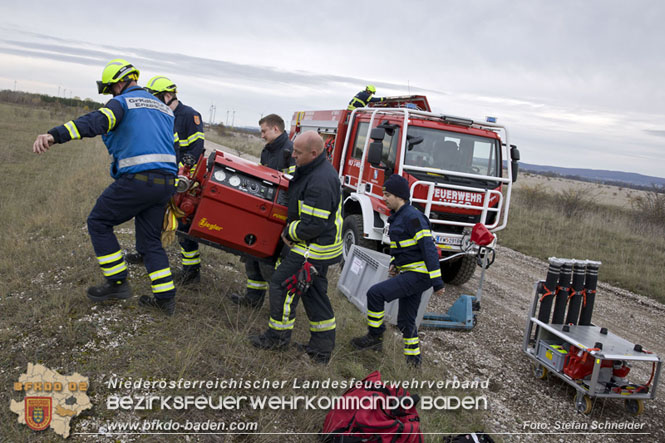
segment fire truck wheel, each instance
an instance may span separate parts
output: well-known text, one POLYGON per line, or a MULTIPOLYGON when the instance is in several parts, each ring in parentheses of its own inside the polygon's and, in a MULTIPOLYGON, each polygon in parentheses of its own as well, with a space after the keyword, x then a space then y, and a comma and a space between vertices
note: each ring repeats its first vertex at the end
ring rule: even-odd
POLYGON ((575 401, 575 406, 577 411, 585 415, 589 415, 591 412, 593 404, 591 398, 587 395, 579 396, 576 392, 575 401))
POLYGON ((443 262, 441 266, 442 276, 445 283, 449 283, 455 285, 461 285, 469 281, 474 274, 477 265, 475 257, 471 255, 464 255, 461 259, 451 262, 443 262))
POLYGON ((548 372, 547 368, 539 364, 534 364, 533 367, 533 373, 536 378, 543 380, 547 378, 548 372))
POLYGON ((624 403, 626 408, 627 412, 633 416, 638 416, 644 412, 644 404, 643 400, 639 399, 626 399, 624 403))
POLYGON ((345 261, 351 248, 351 246, 355 244, 359 246, 371 249, 376 249, 375 242, 370 240, 365 239, 362 235, 363 231, 363 218, 361 214, 351 214, 344 218, 342 230, 343 250, 343 254, 345 261))

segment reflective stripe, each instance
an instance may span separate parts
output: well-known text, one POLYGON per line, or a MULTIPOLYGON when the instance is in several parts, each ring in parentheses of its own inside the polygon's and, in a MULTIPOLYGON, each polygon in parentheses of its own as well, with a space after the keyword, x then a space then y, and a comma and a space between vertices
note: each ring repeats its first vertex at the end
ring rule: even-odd
POLYGON ((432 237, 430 229, 424 229, 417 232, 413 238, 400 241, 391 241, 390 247, 394 249, 400 247, 404 248, 411 246, 415 246, 420 239, 427 237, 432 237))
POLYGON ((272 318, 270 318, 269 323, 269 327, 276 330, 286 330, 293 329, 295 321, 295 318, 286 322, 282 322, 275 320, 272 318))
POLYGON ((80 133, 79 132, 76 126, 72 120, 64 124, 65 127, 68 131, 72 140, 81 139, 80 133))
POLYGON ((379 318, 383 317, 386 311, 376 312, 368 310, 367 313, 367 315, 372 317, 379 318))
POLYGON ((336 322, 334 317, 331 319, 318 322, 310 322, 310 332, 323 332, 335 329, 336 327, 336 322))
POLYGON ((405 248, 403 247, 413 246, 417 245, 417 241, 414 239, 407 239, 409 240, 400 241, 398 242, 400 247, 405 248))
POLYGON ((196 265, 201 263, 201 258, 199 257, 197 257, 192 259, 182 258, 182 260, 181 261, 183 265, 189 266, 196 265))
POLYGON ((295 320, 295 316, 293 320, 290 320, 289 319, 291 311, 291 303, 292 303, 295 296, 295 292, 287 292, 286 295, 283 307, 282 318, 282 322, 283 324, 287 324, 291 321, 292 325, 295 320))
POLYGON ((153 294, 154 293, 160 293, 168 291, 173 290, 175 289, 174 282, 172 281, 168 281, 170 282, 154 285, 151 286, 153 294))
POLYGON ((441 277, 441 271, 442 270, 438 269, 437 270, 429 272, 430 278, 434 278, 441 277))
POLYGON ((118 165, 119 168, 124 168, 137 165, 142 164, 157 162, 171 163, 176 164, 176 156, 169 154, 146 154, 137 156, 126 158, 119 160, 118 165))
POLYGON ((123 271, 127 270, 128 267, 126 262, 123 260, 121 263, 112 267, 108 268, 101 267, 104 276, 107 277, 117 274, 123 271))
POLYGON ((420 347, 412 349, 410 348, 405 348, 404 351, 404 355, 420 355, 420 347))
POLYGON ((172 274, 170 270, 170 268, 166 268, 153 272, 149 274, 151 281, 154 281, 161 278, 170 277, 172 274))
POLYGON ((300 220, 296 220, 298 221, 292 222, 289 226, 288 234, 293 240, 297 241, 301 241, 299 237, 298 237, 296 233, 297 227, 300 222, 300 220))
POLYGON ((177 132, 175 132, 174 135, 174 143, 179 143, 179 140, 180 142, 179 136, 177 132))
POLYGON ((420 231, 419 231, 415 234, 414 239, 417 241, 423 238, 428 237, 432 237, 431 232, 429 229, 424 229, 420 231))
POLYGON ((186 139, 180 140, 180 146, 182 147, 186 147, 198 140, 200 139, 204 139, 204 133, 202 132, 196 132, 186 139))
POLYGON ((109 123, 108 130, 107 132, 111 131, 115 125, 116 123, 116 118, 112 110, 108 108, 100 108, 99 111, 103 113, 107 118, 109 123))
POLYGON ((301 207, 302 213, 305 214, 325 219, 329 219, 331 212, 326 210, 321 209, 310 206, 303 203, 301 207))
POLYGON ((268 282, 264 281, 259 281, 248 279, 247 280, 247 287, 248 289, 267 290, 269 286, 268 282))
POLYGON ((181 246, 181 253, 183 257, 189 258, 193 258, 199 255, 199 251, 198 249, 191 251, 185 251, 181 246))
POLYGON ((97 257, 99 264, 101 265, 119 260, 123 258, 122 251, 120 250, 116 252, 108 255, 102 256, 97 257))
POLYGON ((419 337, 413 337, 411 338, 403 338, 404 344, 407 345, 417 345, 419 342, 419 337))
POLYGON ((383 323, 383 319, 379 320, 370 320, 368 316, 368 322, 367 322, 369 326, 377 328, 381 327, 383 323))
POLYGON ((295 172, 296 166, 294 165, 288 167, 283 169, 282 172, 289 174, 293 174, 295 172))
MULTIPOLYGON (((323 260, 333 259, 339 257, 342 253, 344 247, 341 241, 332 245, 326 245, 324 246, 313 243, 309 244, 309 257, 314 259, 323 260)), ((303 243, 298 243, 290 250, 304 257, 308 249, 307 245, 303 243)))
POLYGON ((402 272, 415 272, 429 274, 429 272, 424 262, 425 261, 417 261, 419 262, 415 262, 399 266, 398 265, 398 269, 402 272))

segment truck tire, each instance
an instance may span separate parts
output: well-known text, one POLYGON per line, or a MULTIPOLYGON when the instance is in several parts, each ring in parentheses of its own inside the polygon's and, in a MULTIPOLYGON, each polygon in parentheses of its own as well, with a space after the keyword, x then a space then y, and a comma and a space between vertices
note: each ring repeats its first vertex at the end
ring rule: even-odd
POLYGON ((443 262, 441 267, 443 282, 455 285, 461 285, 469 281, 474 274, 477 265, 475 256, 469 255, 465 255, 461 259, 451 262, 443 262))
POLYGON ((361 214, 351 214, 344 218, 342 230, 343 252, 344 262, 353 244, 374 250, 376 249, 376 241, 365 239, 363 236, 363 218, 361 214))

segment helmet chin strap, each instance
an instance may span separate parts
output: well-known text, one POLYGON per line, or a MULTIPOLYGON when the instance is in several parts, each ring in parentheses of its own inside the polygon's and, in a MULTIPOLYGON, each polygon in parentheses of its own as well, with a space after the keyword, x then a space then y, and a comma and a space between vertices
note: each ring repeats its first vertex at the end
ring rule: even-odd
POLYGON ((169 106, 176 100, 177 100, 176 96, 173 96, 169 101, 165 103, 168 107, 169 106))
POLYGON ((122 94, 129 86, 131 82, 131 80, 128 81, 126 80, 122 82, 124 82, 124 86, 122 88, 117 94, 115 93, 113 93, 113 95, 114 97, 122 94))

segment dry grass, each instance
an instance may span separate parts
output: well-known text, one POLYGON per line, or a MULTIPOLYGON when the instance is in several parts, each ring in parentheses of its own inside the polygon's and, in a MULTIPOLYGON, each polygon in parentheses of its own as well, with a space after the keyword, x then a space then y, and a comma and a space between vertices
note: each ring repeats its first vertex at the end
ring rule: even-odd
POLYGON ((236 154, 246 153, 258 158, 265 144, 265 142, 259 137, 251 134, 240 132, 227 131, 225 134, 220 134, 215 131, 210 131, 206 133, 206 139, 233 149, 236 150, 236 154))
MULTIPOLYGON (((179 288, 177 313, 172 319, 137 307, 136 296, 151 293, 144 267, 130 265, 130 276, 136 298, 121 302, 93 305, 85 298, 85 288, 102 280, 85 227, 85 220, 99 193, 111 182, 106 151, 100 139, 59 145, 40 157, 30 152, 35 135, 79 114, 77 110, 61 112, 0 103, 0 186, 2 190, 0 280, 0 386, 0 404, 9 405, 10 398, 21 399, 9 389, 29 363, 41 363, 63 374, 78 372, 91 378, 89 395, 95 407, 73 420, 72 432, 95 432, 108 421, 154 419, 234 421, 258 421, 260 432, 319 432, 327 411, 279 411, 243 409, 239 411, 146 411, 120 412, 107 410, 105 402, 108 395, 132 395, 140 392, 111 390, 103 384, 113 374, 127 378, 210 380, 229 378, 284 380, 304 379, 308 380, 362 378, 374 370, 381 370, 386 380, 433 380, 446 379, 446 372, 426 362, 421 372, 414 374, 404 365, 400 335, 388 334, 384 354, 354 352, 349 345, 350 338, 365 333, 365 318, 335 290, 338 268, 331 269, 329 290, 338 322, 336 351, 329 366, 313 365, 305 355, 253 350, 246 337, 251 332, 266 329, 268 314, 267 305, 257 312, 233 305, 227 297, 230 292, 244 290, 244 269, 237 257, 203 246, 203 280, 196 289, 179 288)), ((453 432, 483 427, 481 413, 420 412, 425 432, 453 432)), ((39 436, 17 422, 7 406, 0 408, 0 441, 57 440, 50 430, 39 436)), ((299 306, 294 339, 303 342, 309 338, 308 324, 303 308, 299 306)), ((131 223, 115 229, 123 249, 133 249, 133 227, 131 223)), ((317 389, 296 392, 288 387, 269 394, 340 395, 340 391, 317 389)), ((187 395, 262 395, 263 391, 189 391, 187 395)), ((110 436, 104 441, 165 441, 159 436, 110 436)), ((228 441, 274 442, 272 435, 230 437, 228 441)), ((168 249, 172 267, 179 266, 177 246, 168 249)), ((279 441, 312 441, 313 437, 293 435, 279 441)), ((100 437, 72 436, 72 441, 98 441, 100 437)), ((210 436, 193 436, 189 441, 214 441, 210 436)), ((424 392, 420 395, 442 395, 446 392, 424 392)), ((175 390, 155 394, 176 396, 175 390)))
POLYGON ((654 193, 650 200, 640 200, 642 207, 627 209, 595 203, 593 184, 586 190, 569 188, 559 192, 553 191, 543 184, 523 186, 514 191, 508 227, 499 234, 500 244, 543 259, 551 256, 600 260, 603 264, 600 269, 600 280, 649 296, 663 302, 665 298, 665 282, 662 277, 662 264, 665 260, 665 218, 656 216, 663 201, 663 194, 654 193))

